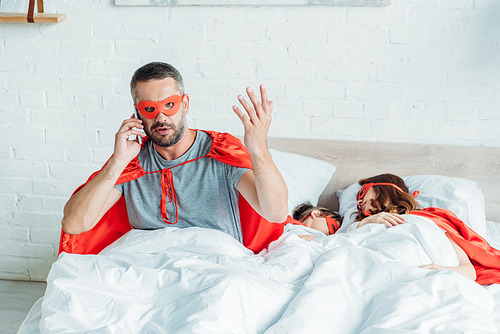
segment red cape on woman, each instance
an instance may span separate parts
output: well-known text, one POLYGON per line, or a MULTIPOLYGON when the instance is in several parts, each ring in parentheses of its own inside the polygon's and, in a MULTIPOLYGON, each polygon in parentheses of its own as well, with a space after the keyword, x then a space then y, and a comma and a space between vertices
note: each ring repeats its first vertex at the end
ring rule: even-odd
POLYGON ((477 275, 476 282, 480 284, 485 285, 496 283, 500 283, 500 251, 490 246, 485 239, 484 239, 470 228, 462 221, 450 211, 445 209, 429 207, 419 211, 413 211, 409 213, 428 218, 432 220, 441 228, 447 231, 455 242, 465 251, 474 267, 477 275))

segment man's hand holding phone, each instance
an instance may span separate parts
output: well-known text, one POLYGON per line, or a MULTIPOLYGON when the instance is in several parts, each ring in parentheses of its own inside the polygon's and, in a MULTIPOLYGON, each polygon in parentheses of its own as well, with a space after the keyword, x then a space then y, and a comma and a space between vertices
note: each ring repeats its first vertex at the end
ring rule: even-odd
POLYGON ((114 157, 117 159, 129 162, 138 154, 141 148, 142 138, 146 136, 142 129, 144 128, 142 124, 142 120, 138 119, 134 114, 132 117, 123 121, 121 126, 118 132, 116 133, 115 138, 114 157), (134 136, 134 138, 130 137, 134 136))

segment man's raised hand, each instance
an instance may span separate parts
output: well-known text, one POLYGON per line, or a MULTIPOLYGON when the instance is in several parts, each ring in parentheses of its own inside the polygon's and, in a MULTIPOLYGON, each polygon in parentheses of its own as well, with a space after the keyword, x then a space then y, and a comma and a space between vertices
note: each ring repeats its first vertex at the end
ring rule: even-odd
POLYGON ((243 123, 245 131, 244 138, 244 143, 251 154, 259 154, 263 153, 263 150, 267 151, 267 136, 271 122, 271 116, 272 108, 274 103, 268 99, 266 90, 262 84, 260 87, 261 100, 260 101, 250 87, 246 89, 246 90, 251 103, 247 102, 243 96, 239 95, 238 99, 246 112, 241 111, 237 106, 233 106, 234 111, 243 123))

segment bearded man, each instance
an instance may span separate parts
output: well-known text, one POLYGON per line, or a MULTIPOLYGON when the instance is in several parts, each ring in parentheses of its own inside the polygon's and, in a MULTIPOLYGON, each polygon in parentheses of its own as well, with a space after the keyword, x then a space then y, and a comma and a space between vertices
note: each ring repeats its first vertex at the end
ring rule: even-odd
POLYGON ((233 105, 233 110, 244 124, 244 147, 239 140, 231 135, 217 132, 188 129, 186 117, 190 105, 180 73, 168 63, 154 62, 143 66, 136 71, 131 80, 131 92, 137 114, 123 121, 115 136, 114 153, 102 169, 96 173, 69 199, 64 209, 60 252, 95 253, 131 228, 138 229, 156 229, 172 226, 183 228, 196 226, 220 230, 244 243, 246 230, 251 230, 246 236, 246 242, 255 252, 266 245, 269 241, 260 241, 255 245, 255 226, 250 225, 261 223, 254 219, 241 229, 240 219, 242 202, 268 223, 280 223, 286 220, 288 194, 286 185, 274 164, 267 148, 267 135, 271 121, 272 101, 268 100, 265 88, 260 86, 261 101, 249 87, 247 91, 250 103, 241 95, 237 97, 244 110, 233 105), (97 226, 103 218, 108 219, 110 209, 114 208, 121 199, 125 201, 126 215, 121 217, 122 231, 94 249, 80 250, 77 246, 108 237, 89 234, 84 241, 78 240, 76 236, 100 229, 104 234, 115 228, 116 224, 97 226))

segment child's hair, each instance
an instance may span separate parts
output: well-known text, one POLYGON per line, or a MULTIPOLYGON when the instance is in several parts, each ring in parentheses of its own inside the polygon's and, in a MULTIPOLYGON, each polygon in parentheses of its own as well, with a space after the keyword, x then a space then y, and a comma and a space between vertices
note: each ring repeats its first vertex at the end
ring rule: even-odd
MULTIPOLYGON (((375 214, 381 212, 388 212, 400 214, 406 214, 414 210, 418 209, 418 204, 410 193, 403 180, 399 176, 392 174, 381 174, 372 177, 360 180, 358 183, 362 186, 369 183, 390 183, 397 186, 404 191, 403 193, 394 187, 385 185, 374 185, 373 188, 376 194, 374 206, 378 206, 378 209, 370 213, 375 214)), ((363 213, 359 211, 357 220, 362 220, 367 216, 363 213)))
POLYGON ((321 214, 334 219, 338 222, 340 228, 342 220, 340 215, 324 207, 320 206, 313 206, 311 203, 307 202, 299 205, 295 208, 292 214, 292 218, 296 220, 301 221, 311 214, 315 210, 319 210, 321 214))

